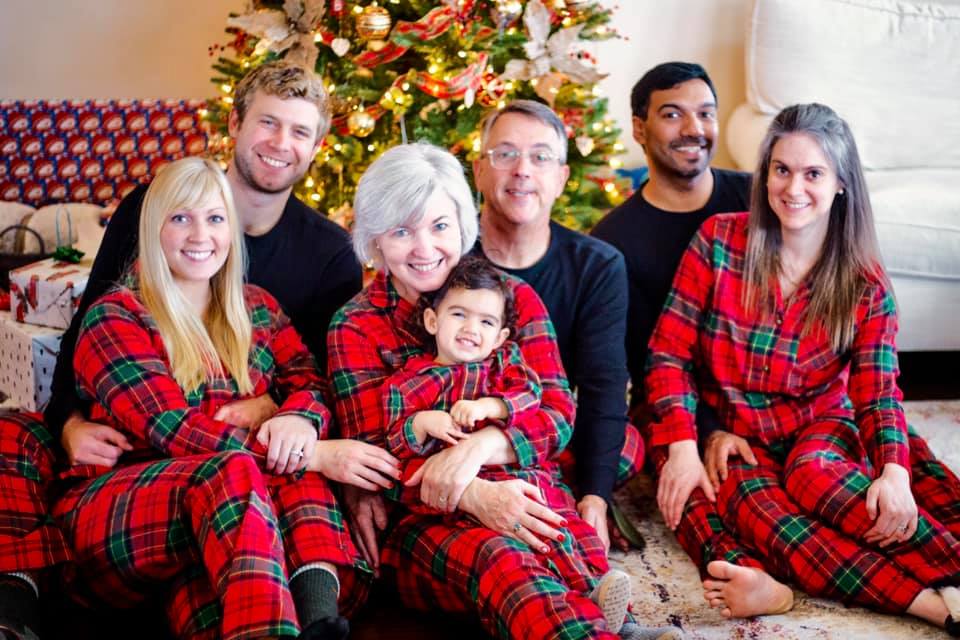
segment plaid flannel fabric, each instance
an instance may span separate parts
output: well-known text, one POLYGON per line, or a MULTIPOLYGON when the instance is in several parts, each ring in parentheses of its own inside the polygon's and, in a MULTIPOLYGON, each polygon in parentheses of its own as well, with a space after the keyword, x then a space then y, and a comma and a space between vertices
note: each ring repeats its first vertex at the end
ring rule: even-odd
MULTIPOLYGON (((82 579, 74 588, 115 605, 134 602, 189 567, 204 565, 212 582, 204 587, 193 581, 173 586, 172 599, 190 604, 186 610, 173 609, 172 624, 185 631, 217 628, 224 638, 296 634, 296 621, 285 574, 309 563, 325 561, 338 565, 344 583, 364 588, 354 573, 366 570, 352 542, 330 488, 321 475, 308 472, 298 479, 265 475, 261 470, 263 449, 250 431, 210 418, 222 405, 240 398, 232 378, 216 379, 185 395, 170 374, 164 346, 154 323, 131 291, 122 289, 103 297, 87 314, 76 346, 75 367, 80 391, 96 400, 91 417, 124 431, 136 449, 123 458, 117 470, 89 467, 72 471, 69 476, 93 478, 74 485, 56 504, 55 512, 77 548, 82 579), (113 497, 125 496, 119 505, 113 497)), ((271 295, 250 285, 245 292, 253 326, 249 368, 255 395, 270 392, 280 401, 280 413, 302 416, 316 425, 320 437, 326 437, 331 415, 323 403, 325 385, 311 356, 271 295)), ((355 602, 351 593, 340 592, 344 602, 355 602)))
POLYGON ((10 412, 0 414, 0 573, 38 570, 72 559, 72 554, 61 531, 48 514, 48 488, 54 476, 55 457, 53 451, 53 439, 45 427, 39 414, 10 412))
MULTIPOLYGON (((400 297, 382 271, 368 287, 333 316, 328 337, 328 360, 337 420, 343 436, 362 440, 378 446, 385 446, 387 427, 383 420, 382 400, 383 386, 389 376, 402 368, 409 357, 424 353, 415 329, 414 307, 400 297)), ((527 365, 539 375, 542 391, 540 409, 514 422, 504 429, 515 450, 520 466, 543 466, 566 445, 571 437, 575 405, 562 365, 553 328, 546 308, 530 286, 515 278, 510 278, 519 315, 517 343, 527 365)))
POLYGON ((823 326, 817 323, 808 335, 803 335, 804 317, 812 293, 807 285, 801 286, 789 302, 783 300, 777 287, 776 313, 759 319, 741 305, 747 214, 725 214, 709 219, 694 237, 678 268, 674 284, 650 342, 647 389, 656 417, 649 446, 658 447, 683 439, 696 439, 694 416, 697 399, 714 407, 724 423, 736 433, 769 444, 785 439, 820 417, 856 420, 870 457, 877 469, 889 461, 908 467, 907 431, 898 387, 895 342, 897 319, 893 296, 878 279, 865 292, 856 308, 857 326, 854 344, 847 353, 835 353, 823 326))

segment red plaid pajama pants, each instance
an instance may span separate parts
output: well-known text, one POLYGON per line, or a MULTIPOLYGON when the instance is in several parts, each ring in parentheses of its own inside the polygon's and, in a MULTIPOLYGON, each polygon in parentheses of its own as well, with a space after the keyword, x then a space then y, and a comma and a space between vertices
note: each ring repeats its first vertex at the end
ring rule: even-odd
POLYGON ((544 489, 550 507, 567 520, 564 542, 550 542, 551 550, 548 554, 535 553, 526 545, 477 524, 467 517, 448 518, 411 514, 404 515, 389 534, 382 553, 382 562, 394 577, 399 594, 405 605, 421 610, 478 615, 485 631, 503 639, 525 638, 534 639, 617 638, 606 627, 601 611, 587 596, 595 583, 595 577, 606 573, 608 566, 602 545, 593 529, 578 517, 570 496, 561 488, 544 489))
POLYGON ((72 555, 61 531, 48 514, 48 489, 54 473, 53 440, 38 414, 10 412, 0 415, 0 573, 19 571, 36 571, 71 559, 72 555))
POLYGON ((54 507, 54 514, 73 543, 76 554, 78 578, 71 586, 79 599, 121 607, 135 604, 158 592, 166 592, 168 616, 173 632, 179 637, 224 639, 298 635, 298 619, 288 587, 287 572, 316 561, 337 564, 341 582, 341 603, 345 612, 352 606, 356 584, 361 581, 353 564, 357 555, 324 477, 308 473, 297 479, 262 474, 255 457, 243 452, 222 452, 130 465, 69 489, 54 507))
MULTIPOLYGON (((866 512, 866 493, 874 477, 856 427, 851 422, 831 420, 814 423, 799 434, 785 463, 785 490, 804 511, 821 520, 865 547, 870 547, 862 538, 874 523, 866 512)), ((922 438, 911 433, 909 438, 911 475, 911 486, 919 511, 919 528, 910 540, 875 550, 924 586, 960 585, 960 484, 956 476, 934 458, 922 438)))

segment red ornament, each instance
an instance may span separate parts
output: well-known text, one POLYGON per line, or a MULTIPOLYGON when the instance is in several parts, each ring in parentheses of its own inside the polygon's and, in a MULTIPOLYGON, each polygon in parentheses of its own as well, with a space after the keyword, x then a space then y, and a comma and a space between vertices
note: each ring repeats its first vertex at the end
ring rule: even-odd
POLYGON ((120 130, 123 126, 123 116, 118 111, 111 111, 104 114, 102 123, 103 129, 109 132, 114 132, 120 130))
POLYGON ((5 135, 0 135, 0 155, 11 156, 17 152, 17 141, 13 137, 5 135))
POLYGON ((8 117, 8 129, 14 132, 18 132, 26 130, 29 125, 29 118, 25 113, 19 112, 13 112, 8 117))
POLYGON ((49 158, 38 158, 34 164, 34 175, 39 178, 44 178, 44 179, 53 177, 55 170, 55 164, 53 160, 49 158))
POLYGON ((42 185, 35 181, 31 180, 24 183, 22 193, 22 198, 24 201, 36 203, 43 199, 44 195, 44 190, 42 185))
POLYGON ((160 147, 160 141, 158 137, 154 135, 145 133, 142 133, 137 136, 137 148, 140 154, 145 155, 149 155, 157 152, 160 147))
POLYGON ((171 115, 166 111, 158 109, 154 109, 149 112, 149 129, 155 132, 163 132, 169 129, 171 125, 171 115))
POLYGON ((207 141, 206 137, 200 134, 193 134, 188 136, 187 137, 185 143, 185 150, 188 155, 197 155, 205 151, 207 145, 207 141))
POLYGON ((113 148, 113 142, 110 136, 103 134, 98 134, 93 137, 91 147, 94 154, 101 156, 105 155, 111 152, 113 148))
POLYGON ((127 170, 128 176, 135 178, 141 178, 147 174, 147 160, 141 157, 133 157, 127 161, 127 170))
POLYGON ((67 193, 67 187, 65 183, 58 181, 47 182, 47 190, 48 198, 52 200, 65 200, 67 193))
POLYGON ((20 198, 20 186, 16 183, 8 181, 0 183, 0 199, 7 201, 18 201, 20 198))
POLYGON ((103 167, 103 172, 105 176, 112 179, 116 179, 122 176, 124 172, 124 161, 117 157, 111 157, 104 160, 103 167))
POLYGON ((22 137, 21 142, 21 147, 23 154, 31 156, 40 153, 42 147, 41 138, 35 135, 27 135, 22 137))
POLYGON ((75 134, 68 137, 67 146, 69 153, 76 156, 85 154, 89 149, 89 142, 86 137, 75 134))
POLYGON ((50 129, 53 125, 54 120, 52 114, 49 112, 40 110, 33 114, 32 123, 32 130, 39 132, 44 132, 50 129))
POLYGON ((10 175, 16 179, 23 179, 29 176, 32 170, 30 162, 21 158, 16 158, 10 164, 10 175))
POLYGON ((61 111, 55 115, 55 126, 58 131, 66 133, 73 132, 77 126, 76 114, 72 111, 61 111))
POLYGON ((129 111, 126 115, 126 127, 128 131, 137 132, 144 130, 147 125, 147 119, 145 114, 139 111, 129 111))
POLYGON ((69 196, 72 201, 81 202, 88 200, 90 196, 90 187, 87 182, 78 178, 74 178, 68 182, 67 187, 70 196, 69 196))
POLYGON ((69 157, 59 160, 57 168, 57 174, 60 179, 67 180, 74 178, 79 173, 79 163, 75 158, 69 157))
POLYGON ((80 175, 87 180, 101 175, 102 171, 102 167, 99 160, 95 158, 88 158, 83 160, 82 161, 80 167, 80 175))
POLYGON ((195 119, 192 113, 181 110, 182 111, 176 111, 173 115, 173 128, 178 131, 185 131, 195 127, 195 119))
POLYGON ((162 138, 161 147, 164 154, 169 155, 174 155, 183 151, 183 140, 178 134, 167 134, 162 138))
POLYGON ((112 184, 102 181, 98 181, 93 184, 92 189, 93 196, 96 201, 100 201, 102 202, 110 200, 114 194, 114 188, 112 184))
POLYGON ((120 134, 115 137, 115 146, 116 152, 122 155, 127 155, 133 152, 136 147, 136 143, 134 137, 125 133, 124 134, 120 134))
POLYGON ((81 111, 78 117, 78 122, 80 130, 89 133, 91 133, 100 128, 101 124, 99 115, 95 111, 85 110, 86 111, 81 111))
POLYGON ((52 156, 56 156, 63 153, 66 147, 66 140, 61 136, 55 133, 48 133, 44 138, 43 143, 44 149, 47 155, 52 156))

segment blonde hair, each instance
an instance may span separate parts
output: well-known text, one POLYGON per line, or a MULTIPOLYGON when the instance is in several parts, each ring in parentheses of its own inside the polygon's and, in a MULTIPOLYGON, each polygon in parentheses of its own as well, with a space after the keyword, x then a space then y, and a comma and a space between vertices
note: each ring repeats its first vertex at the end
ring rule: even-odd
POLYGON ((785 136, 798 133, 806 134, 818 143, 837 175, 842 191, 834 198, 829 215, 828 229, 820 255, 810 272, 812 295, 804 317, 804 335, 819 321, 824 324, 834 349, 840 353, 852 345, 856 328, 856 308, 871 280, 886 282, 874 226, 872 210, 859 156, 852 133, 846 122, 827 106, 811 103, 787 107, 775 117, 761 145, 759 163, 753 178, 747 247, 744 268, 743 302, 748 311, 774 313, 774 284, 781 270, 780 251, 782 240, 779 220, 770 207, 767 183, 774 145, 785 136))
POLYGON ((284 100, 295 98, 303 99, 315 105, 320 116, 315 140, 320 141, 328 132, 331 120, 328 95, 320 77, 312 71, 289 61, 275 60, 258 66, 244 76, 237 85, 235 90, 233 107, 242 123, 253 100, 254 95, 259 91, 267 95, 278 97, 284 100))
POLYGON ((191 157, 179 160, 164 167, 150 185, 144 198, 139 227, 139 271, 136 277, 140 299, 155 321, 167 352, 173 376, 181 387, 188 392, 226 372, 233 377, 241 394, 251 393, 253 388, 247 366, 252 338, 252 327, 243 292, 243 278, 245 270, 245 252, 240 225, 229 186, 222 171, 212 160, 191 157), (230 249, 225 263, 211 279, 211 300, 202 318, 188 302, 175 282, 159 240, 161 228, 172 212, 196 207, 215 195, 223 199, 231 235, 230 249))

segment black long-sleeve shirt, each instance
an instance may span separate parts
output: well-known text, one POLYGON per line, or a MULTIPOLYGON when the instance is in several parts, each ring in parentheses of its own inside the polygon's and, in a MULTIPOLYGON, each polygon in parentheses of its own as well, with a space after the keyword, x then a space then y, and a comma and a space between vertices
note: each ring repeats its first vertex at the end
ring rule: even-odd
MULTIPOLYGON (((641 187, 626 201, 606 215, 593 229, 592 235, 616 247, 624 255, 629 283, 629 305, 626 339, 627 362, 632 382, 631 407, 645 402, 644 371, 649 340, 671 288, 675 273, 683 254, 700 225, 714 214, 749 210, 750 174, 711 168, 714 178, 713 192, 703 208, 688 212, 672 212, 659 209, 645 200, 641 187)), ((701 439, 719 426, 713 417, 704 415, 698 410, 698 423, 701 439)))
MULTIPOLYGON (((275 297, 317 360, 320 371, 326 371, 326 335, 330 319, 339 308, 362 288, 362 275, 346 231, 305 205, 291 194, 277 223, 271 230, 260 236, 244 236, 249 261, 247 281, 262 287, 275 297)), ((57 438, 66 420, 75 409, 82 409, 76 391, 72 364, 75 345, 82 319, 90 305, 117 283, 136 258, 140 215, 146 188, 141 186, 130 193, 120 204, 111 218, 93 265, 88 283, 73 321, 63 337, 51 388, 51 400, 45 411, 45 422, 57 438)))
POLYGON ((627 277, 623 256, 610 245, 551 222, 551 238, 548 250, 538 262, 528 268, 503 270, 528 282, 543 300, 554 324, 562 361, 571 385, 577 395, 577 409, 572 442, 576 465, 576 482, 579 495, 593 494, 610 500, 617 473, 619 456, 624 444, 626 420, 626 389, 628 378, 624 345, 627 305, 627 277))

